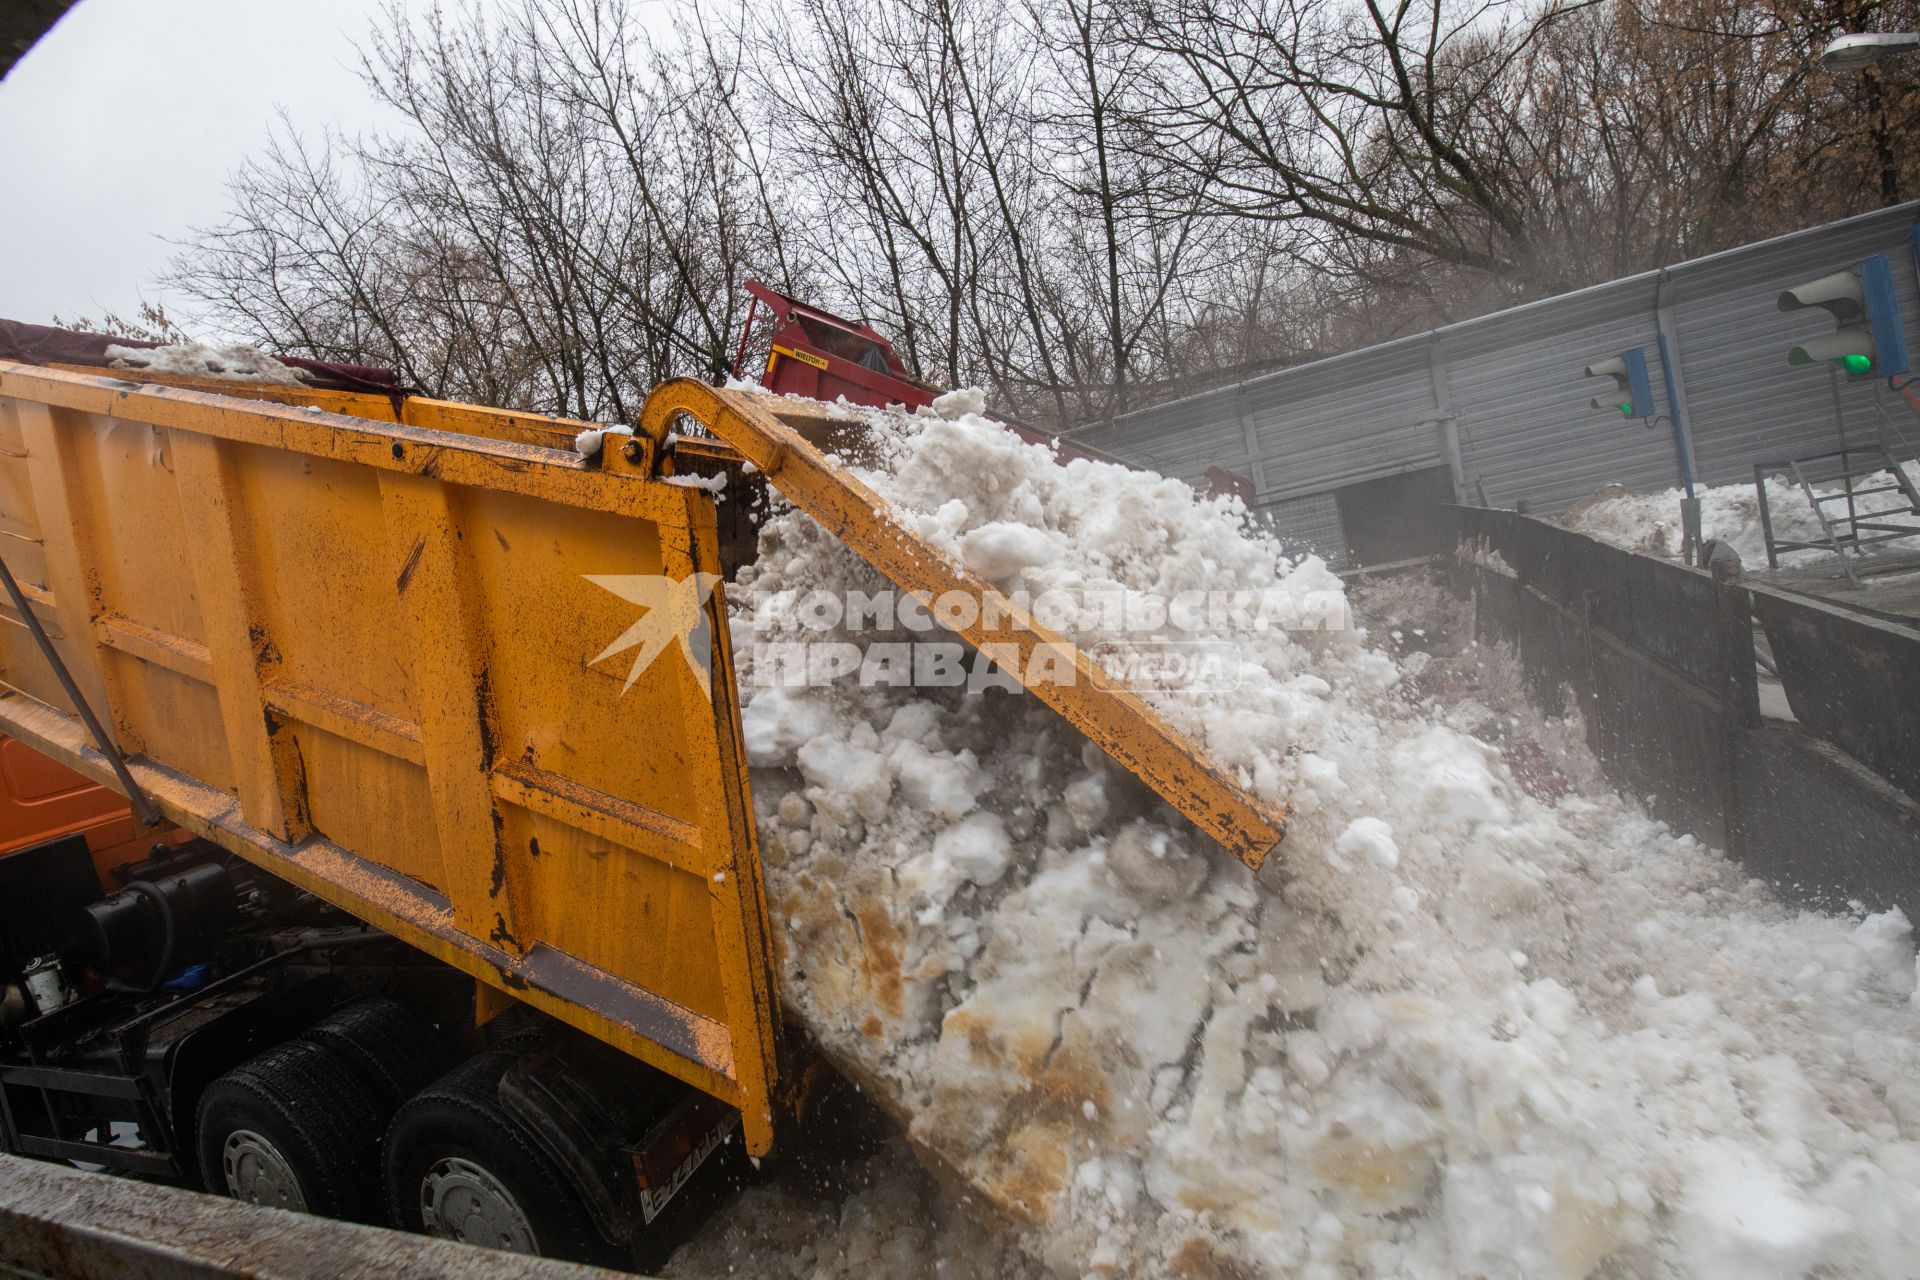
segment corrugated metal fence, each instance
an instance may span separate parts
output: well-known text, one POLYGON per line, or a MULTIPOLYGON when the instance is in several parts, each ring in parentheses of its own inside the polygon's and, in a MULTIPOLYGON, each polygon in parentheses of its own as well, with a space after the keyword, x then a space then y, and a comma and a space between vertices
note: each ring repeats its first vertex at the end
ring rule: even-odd
POLYGON ((1888 254, 1910 346, 1920 332, 1920 295, 1910 234, 1920 217, 1918 201, 1511 309, 1161 405, 1072 433, 1074 439, 1198 484, 1208 466, 1227 466, 1254 481, 1258 502, 1282 531, 1341 563, 1347 547, 1333 492, 1352 483, 1447 466, 1461 501, 1556 512, 1610 482, 1652 491, 1680 484, 1679 446, 1664 417, 1652 428, 1588 406, 1607 384, 1581 377, 1583 365, 1644 346, 1661 414, 1674 402, 1658 357, 1658 335, 1665 335, 1698 481, 1708 484, 1751 483, 1753 462, 1810 454, 1835 447, 1839 413, 1855 442, 1872 439, 1881 396, 1908 439, 1920 441, 1920 423, 1879 380, 1845 381, 1822 367, 1788 367, 1785 356, 1795 341, 1832 331, 1825 311, 1780 313, 1775 300, 1786 287, 1888 254))

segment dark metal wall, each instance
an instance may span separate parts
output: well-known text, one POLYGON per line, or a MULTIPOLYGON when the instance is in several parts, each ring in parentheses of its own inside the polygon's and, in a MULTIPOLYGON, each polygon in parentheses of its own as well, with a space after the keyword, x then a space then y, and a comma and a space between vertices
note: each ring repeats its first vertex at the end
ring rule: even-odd
POLYGON ((1808 731, 1840 747, 1914 799, 1920 800, 1920 630, 1867 617, 1845 609, 1772 591, 1755 590, 1754 605, 1767 637, 1795 716, 1808 731))
POLYGON ((1456 507, 1460 537, 1453 578, 1476 601, 1478 638, 1517 647, 1537 706, 1557 714, 1571 689, 1582 711, 1589 741, 1614 785, 1642 799, 1656 816, 1731 853, 1756 873, 1823 906, 1857 900, 1920 912, 1920 694, 1920 633, 1777 592, 1715 582, 1707 573, 1628 552, 1519 513, 1456 507), (1756 612, 1765 627, 1800 726, 1760 718, 1752 626, 1756 612))

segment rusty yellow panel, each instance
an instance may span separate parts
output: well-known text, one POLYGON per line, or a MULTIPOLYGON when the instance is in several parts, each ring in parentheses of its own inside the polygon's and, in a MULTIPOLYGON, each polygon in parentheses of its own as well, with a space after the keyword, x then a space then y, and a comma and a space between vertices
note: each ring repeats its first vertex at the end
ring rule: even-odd
POLYGON ((393 610, 393 582, 378 478, 364 467, 254 446, 240 446, 237 459, 264 590, 261 622, 272 647, 271 666, 285 679, 391 715, 414 719, 410 646, 401 640, 400 621, 393 610))
POLYGON ((37 509, 34 504, 18 415, 11 400, 0 399, 0 549, 19 582, 46 586, 45 557, 39 538, 37 509))
POLYGON ((524 894, 523 925, 532 938, 565 939, 569 951, 594 967, 623 975, 706 1017, 724 1021, 727 1014, 717 966, 708 961, 715 948, 706 879, 697 869, 671 866, 614 841, 508 803, 501 808, 508 846, 528 853, 520 879, 524 894))
MULTIPOLYGON (((56 611, 28 466, 18 406, 12 398, 0 397, 0 550, 57 649, 70 664, 85 656, 85 637, 70 637, 56 611)), ((10 603, 0 599, 0 681, 53 705, 71 710, 56 678, 10 603)))
POLYGON ((76 501, 95 516, 94 544, 102 553, 95 564, 102 610, 122 615, 156 631, 198 643, 204 642, 173 482, 169 439, 166 430, 91 414, 57 413, 56 425, 71 441, 77 485, 76 501))
POLYGON ((369 861, 443 893, 447 885, 423 768, 304 723, 289 723, 282 731, 293 735, 306 789, 307 807, 313 828, 333 843, 357 851, 369 861))
POLYGON ((144 753, 223 791, 232 792, 235 778, 224 738, 219 732, 220 716, 216 695, 209 685, 123 653, 109 652, 105 659, 119 671, 121 699, 114 709, 142 735, 144 753))
MULTIPOLYGON (((9 603, 0 602, 0 682, 53 706, 66 707, 67 701, 58 681, 9 603)), ((48 610, 38 610, 38 614, 65 660, 69 646, 59 619, 48 610)))
POLYGON ((594 512, 555 512, 550 505, 516 495, 470 491, 462 493, 458 511, 468 552, 480 586, 492 655, 493 694, 498 712, 498 754, 687 823, 700 819, 699 796, 689 784, 701 767, 688 753, 682 702, 694 689, 677 643, 661 654, 626 688, 636 648, 593 661, 641 618, 644 608, 588 577, 649 579, 663 575, 659 533, 650 526, 594 512))

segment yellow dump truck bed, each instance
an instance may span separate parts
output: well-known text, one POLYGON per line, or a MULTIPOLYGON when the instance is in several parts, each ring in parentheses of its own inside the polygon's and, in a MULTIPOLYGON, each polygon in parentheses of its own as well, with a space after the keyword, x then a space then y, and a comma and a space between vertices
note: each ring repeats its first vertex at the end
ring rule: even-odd
MULTIPOLYGON (((702 604, 715 644, 710 696, 685 661, 652 663, 624 690, 630 662, 593 660, 642 610, 592 578, 686 578, 719 573, 711 495, 650 475, 651 457, 588 463, 571 449, 579 425, 410 399, 397 422, 379 422, 303 406, 396 416, 386 397, 300 391, 296 405, 0 363, 0 548, 88 699, 131 759, 132 776, 173 820, 476 977, 739 1107, 749 1149, 771 1144, 778 1026, 735 700, 717 591, 702 604)), ((51 670, 16 617, 0 628, 3 730, 109 781, 106 758, 87 740, 51 670)))

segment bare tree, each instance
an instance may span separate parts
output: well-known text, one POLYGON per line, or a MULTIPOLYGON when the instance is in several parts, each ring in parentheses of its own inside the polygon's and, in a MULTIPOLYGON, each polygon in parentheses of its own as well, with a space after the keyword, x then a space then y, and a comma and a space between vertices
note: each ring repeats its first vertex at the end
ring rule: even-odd
POLYGON ((1101 419, 1162 397, 1869 207, 1913 189, 1920 152, 1920 88, 1896 63, 1842 83, 1813 70, 1813 54, 1834 30, 1920 22, 1920 0, 1202 0, 766 0, 689 13, 662 43, 649 40, 625 0, 523 0, 496 16, 393 13, 363 51, 366 83, 406 121, 390 136, 308 138, 289 120, 234 181, 232 216, 185 247, 174 280, 203 305, 203 326, 327 358, 392 365, 416 385, 447 394, 589 417, 626 418, 661 377, 723 372, 743 318, 741 282, 751 274, 878 324, 927 382, 986 385, 1002 410, 1063 425, 1101 419))

